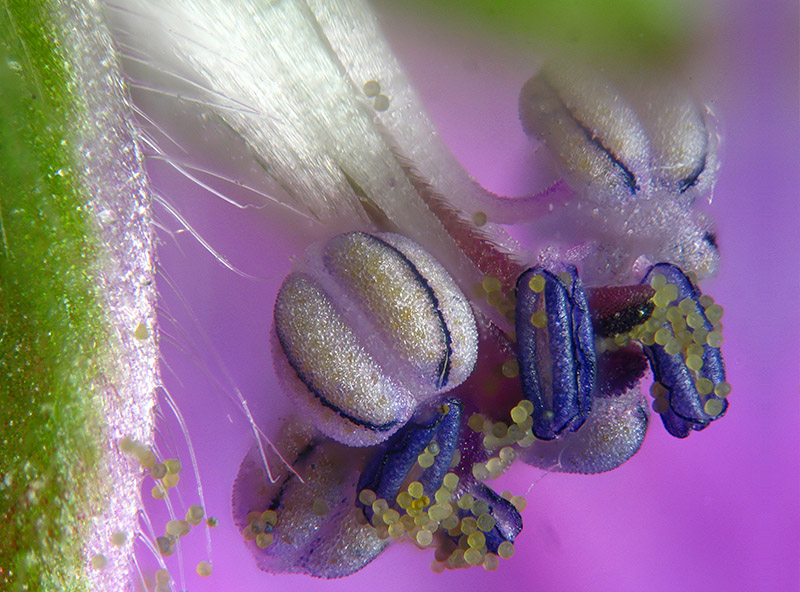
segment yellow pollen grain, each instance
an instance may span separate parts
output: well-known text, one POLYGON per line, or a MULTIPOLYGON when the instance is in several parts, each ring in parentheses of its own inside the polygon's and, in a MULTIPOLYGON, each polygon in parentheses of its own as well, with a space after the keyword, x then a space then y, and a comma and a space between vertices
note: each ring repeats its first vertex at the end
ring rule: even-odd
POLYGON ((486 571, 494 571, 498 569, 499 565, 499 560, 496 554, 488 553, 484 559, 483 566, 486 571))
POLYGON ((540 310, 533 314, 530 318, 530 322, 534 327, 538 328, 542 328, 547 327, 548 323, 548 318, 546 313, 544 310, 540 310))
POLYGON ((264 522, 273 526, 277 525, 277 513, 273 510, 267 510, 262 513, 260 517, 264 522))
POLYGON ((514 548, 512 543, 508 541, 503 541, 498 547, 498 556, 504 559, 507 559, 513 556, 514 552, 514 548))
POLYGON ((213 570, 212 565, 206 561, 202 561, 197 564, 196 569, 196 573, 201 577, 207 577, 211 575, 213 570))
POLYGON ((662 288, 666 285, 666 277, 662 274, 654 274, 651 278, 650 284, 653 289, 657 291, 662 288))
POLYGON ((488 219, 487 214, 481 211, 478 211, 473 214, 472 219, 474 224, 478 227, 482 227, 487 223, 488 219))
POLYGON ((180 473, 182 466, 180 460, 174 458, 172 459, 168 459, 164 461, 164 463, 167 473, 171 474, 180 473))
POLYGON ((97 554, 92 557, 91 562, 92 568, 98 570, 102 570, 107 566, 108 562, 107 558, 101 554, 97 554))
POLYGON ((155 580, 157 584, 168 584, 171 579, 170 573, 165 569, 160 569, 156 571, 155 580))
POLYGON ((469 548, 464 553, 464 558, 466 562, 470 565, 475 566, 479 565, 483 563, 483 554, 479 550, 474 548, 469 548))
POLYGON ((415 482, 410 483, 408 487, 408 493, 414 498, 418 499, 422 497, 424 493, 424 489, 422 484, 418 481, 413 481, 415 482))
POLYGON ((483 289, 488 293, 489 293, 501 290, 502 285, 499 279, 495 277, 488 276, 483 279, 482 284, 483 289))
POLYGON ((520 513, 525 509, 527 505, 527 501, 523 496, 515 495, 510 500, 512 504, 520 513))
POLYGON ((713 304, 705 309, 706 316, 711 323, 714 324, 721 320, 723 316, 724 309, 719 305, 713 304))
POLYGON ((328 503, 323 499, 317 499, 313 502, 312 509, 313 513, 318 516, 324 516, 328 514, 330 510, 328 503))
POLYGON ((425 453, 421 453, 417 459, 417 463, 423 468, 427 468, 431 467, 434 463, 435 458, 431 454, 425 453))
POLYGON ((720 400, 716 399, 710 399, 705 402, 704 409, 705 413, 711 416, 717 416, 722 412, 723 408, 723 404, 720 400))
POLYGON ((703 366, 703 360, 700 356, 694 355, 688 355, 686 359, 686 366, 690 369, 696 372, 700 370, 703 366))
POLYGON ((484 532, 488 532, 494 528, 495 524, 495 520, 492 515, 485 513, 480 515, 477 519, 477 523, 479 530, 484 532))
POLYGON ((420 530, 416 535, 416 540, 418 544, 424 547, 430 545, 433 540, 433 535, 430 531, 424 530, 420 530))
POLYGON ((260 548, 266 548, 270 546, 273 542, 273 533, 259 533, 256 538, 256 545, 260 548))
POLYGON ((696 387, 699 394, 703 395, 707 395, 712 392, 714 387, 713 383, 710 379, 704 378, 699 378, 696 383, 696 387))
POLYGON ((445 487, 451 491, 453 491, 457 488, 459 480, 458 476, 453 473, 448 473, 444 476, 443 483, 444 487, 445 487))
POLYGON ((714 393, 717 397, 721 397, 723 398, 728 396, 732 389, 731 385, 727 382, 723 381, 716 385, 714 389, 714 393))
POLYGON ((516 378, 519 374, 519 366, 517 360, 511 359, 513 360, 506 360, 502 365, 502 373, 505 377, 510 378, 516 378))
POLYGON ((367 489, 363 489, 359 494, 359 502, 365 505, 370 506, 377 500, 376 495, 374 491, 367 489))
POLYGON ((534 292, 540 293, 544 290, 546 282, 544 276, 537 274, 530 279, 528 284, 530 289, 534 292))

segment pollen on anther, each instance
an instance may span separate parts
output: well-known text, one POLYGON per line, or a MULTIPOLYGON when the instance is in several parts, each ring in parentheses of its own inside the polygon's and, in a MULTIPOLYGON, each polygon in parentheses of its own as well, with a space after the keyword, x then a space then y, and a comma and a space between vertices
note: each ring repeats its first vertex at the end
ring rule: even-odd
POLYGON ((91 562, 93 568, 97 570, 102 570, 107 566, 108 562, 107 558, 102 554, 97 554, 92 557, 91 562))
POLYGON ((473 214, 472 219, 475 226, 480 227, 484 226, 488 220, 486 213, 478 211, 473 214))
POLYGON ((705 403, 704 408, 704 412, 710 416, 716 416, 720 414, 723 409, 723 404, 721 400, 715 399, 708 399, 705 403))

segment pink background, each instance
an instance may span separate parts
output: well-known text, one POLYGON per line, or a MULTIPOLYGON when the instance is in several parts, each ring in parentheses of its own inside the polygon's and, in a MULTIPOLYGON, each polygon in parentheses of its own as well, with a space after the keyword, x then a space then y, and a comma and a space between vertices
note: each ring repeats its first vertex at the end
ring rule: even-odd
MULTIPOLYGON (((515 556, 492 574, 479 569, 435 575, 428 568, 432 553, 397 544, 356 576, 330 583, 301 576, 274 576, 258 571, 230 521, 230 488, 240 460, 250 443, 246 425, 231 401, 225 370, 246 396, 259 424, 280 415, 282 397, 272 375, 268 341, 273 296, 289 267, 289 255, 300 252, 304 245, 259 216, 230 212, 206 198, 191 217, 236 266, 270 279, 258 283, 227 272, 187 235, 165 237, 160 256, 167 275, 160 282, 164 311, 177 322, 164 322, 165 382, 185 415, 197 456, 209 511, 221 519, 212 535, 214 575, 204 581, 194 573, 194 564, 208 555, 200 531, 185 537, 182 550, 187 590, 427 590, 444 587, 466 591, 505 588, 557 591, 788 591, 800 589, 799 401, 800 215, 797 3, 790 0, 755 3, 742 0, 721 6, 709 46, 713 52, 707 87, 717 97, 713 105, 723 124, 723 164, 711 210, 717 221, 722 264, 718 277, 703 286, 725 309, 724 353, 733 390, 726 418, 681 442, 669 437, 655 418, 641 452, 622 468, 602 476, 545 475, 530 467, 516 465, 499 486, 522 494, 532 485, 515 556), (198 326, 169 288, 167 276, 189 303, 198 326), (202 327, 223 365, 218 365, 197 326, 202 327)), ((487 187, 500 193, 519 194, 530 189, 533 152, 516 119, 516 94, 532 71, 522 60, 491 44, 467 46, 470 35, 394 18, 386 24, 389 38, 447 142, 467 169, 487 187)), ((198 499, 188 474, 180 492, 187 506, 198 499)), ((177 427, 169 421, 178 454, 189 464, 177 427)), ((166 518, 156 503, 149 515, 160 531, 166 518)), ((198 189, 172 180, 170 192, 191 194, 198 189)), ((150 563, 143 546, 138 554, 146 572, 150 563)), ((170 570, 178 576, 178 558, 169 558, 170 570)))

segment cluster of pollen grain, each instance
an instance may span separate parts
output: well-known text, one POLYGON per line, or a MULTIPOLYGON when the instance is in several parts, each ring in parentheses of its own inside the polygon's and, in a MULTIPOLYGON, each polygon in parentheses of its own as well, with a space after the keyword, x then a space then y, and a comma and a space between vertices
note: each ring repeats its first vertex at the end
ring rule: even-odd
POLYGON ((373 106, 376 111, 386 111, 390 104, 390 100, 388 96, 381 93, 381 86, 379 82, 375 80, 369 80, 364 84, 363 89, 365 95, 373 100, 373 106))
MULTIPOLYGON (((411 482, 396 498, 396 510, 384 499, 378 499, 372 490, 366 489, 359 492, 359 501, 373 510, 372 524, 380 538, 400 540, 409 539, 421 548, 435 547, 435 557, 431 568, 437 572, 453 569, 482 565, 487 569, 496 569, 499 556, 488 551, 484 533, 491 531, 496 523, 490 512, 488 504, 467 494, 455 500, 454 493, 458 487, 459 479, 454 473, 447 473, 440 488, 436 491, 432 500, 425 494, 423 485, 418 481, 411 482)), ((510 557, 514 546, 510 543, 502 543, 498 552, 501 556, 510 557)))
POLYGON ((504 317, 510 324, 514 325, 515 315, 516 297, 513 291, 509 292, 504 291, 500 279, 496 277, 488 276, 475 286, 475 296, 479 299, 485 299, 487 304, 497 309, 500 315, 504 317))
MULTIPOLYGON (((135 458, 156 482, 151 491, 152 498, 163 499, 169 504, 169 490, 176 487, 179 481, 183 465, 178 458, 172 458, 159 462, 155 452, 145 445, 129 437, 123 437, 119 443, 119 448, 125 454, 135 458)), ((195 504, 189 507, 183 519, 174 518, 166 523, 163 535, 156 537, 155 546, 163 557, 174 555, 179 539, 189 534, 194 526, 198 526, 204 521, 205 513, 203 506, 195 504)), ((197 573, 204 577, 211 574, 211 564, 202 560, 197 566, 197 573)), ((119 531, 112 534, 112 543, 118 546, 123 545, 127 539, 127 533, 119 531)), ((167 580, 158 584, 155 590, 169 590, 169 574, 164 570, 167 575, 167 580)), ((215 517, 209 517, 205 522, 211 527, 218 525, 215 517)))
MULTIPOLYGON (((514 459, 516 454, 514 446, 526 448, 532 445, 536 439, 532 432, 533 421, 530 416, 533 411, 533 404, 527 400, 522 400, 510 411, 511 423, 500 421, 495 422, 481 414, 473 414, 468 421, 468 426, 474 431, 483 435, 482 443, 486 450, 493 452, 499 449, 499 454, 485 463, 476 464, 475 466, 485 465, 486 470, 490 476, 499 476, 514 459), (503 465, 502 470, 497 470, 503 465)), ((480 480, 488 477, 476 475, 480 480)))
MULTIPOLYGON (((677 285, 668 282, 664 274, 654 274, 650 283, 655 292, 652 298, 654 308, 649 320, 632 328, 629 332, 598 340, 596 346, 599 353, 625 346, 631 341, 636 341, 646 346, 660 345, 668 355, 682 355, 686 366, 692 373, 696 389, 701 396, 707 397, 713 393, 714 397, 724 398, 731 392, 731 385, 727 382, 716 383, 700 374, 704 364, 704 346, 719 348, 722 341, 722 324, 723 308, 708 295, 702 295, 699 299, 699 306, 691 297, 678 300, 679 292, 677 285), (704 328, 706 318, 712 326, 711 330, 704 328)), ((654 398, 653 409, 658 413, 664 413, 670 408, 666 397, 667 389, 656 381, 650 389, 654 398)), ((703 408, 708 415, 715 416, 722 412, 723 406, 721 401, 715 398, 707 398, 703 408)))
POLYGON ((273 542, 273 532, 277 522, 277 513, 273 510, 267 510, 262 512, 256 511, 249 512, 246 518, 247 524, 242 533, 246 541, 254 541, 258 547, 263 549, 269 547, 273 542))

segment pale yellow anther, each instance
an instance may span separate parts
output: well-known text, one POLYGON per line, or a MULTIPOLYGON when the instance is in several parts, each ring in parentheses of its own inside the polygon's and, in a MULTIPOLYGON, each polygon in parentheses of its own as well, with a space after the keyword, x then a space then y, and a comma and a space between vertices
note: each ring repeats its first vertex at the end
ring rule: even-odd
POLYGON ((256 538, 256 545, 260 548, 265 548, 269 546, 273 543, 273 533, 259 533, 256 538))
POLYGON ((202 561, 197 564, 196 569, 196 573, 201 577, 207 577, 211 575, 213 570, 212 565, 206 561, 202 561))

